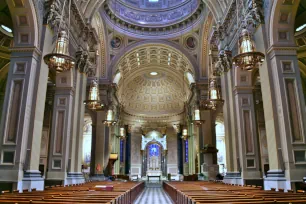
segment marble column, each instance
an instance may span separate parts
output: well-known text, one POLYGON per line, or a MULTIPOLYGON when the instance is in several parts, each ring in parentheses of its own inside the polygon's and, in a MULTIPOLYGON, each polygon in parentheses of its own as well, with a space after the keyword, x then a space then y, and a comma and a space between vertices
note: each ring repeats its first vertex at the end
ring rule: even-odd
POLYGON ((103 124, 103 120, 105 120, 106 116, 106 112, 104 109, 103 111, 99 111, 97 112, 96 131, 96 143, 94 144, 95 146, 95 166, 94 171, 96 176, 101 176, 103 175, 103 171, 106 167, 108 163, 105 158, 106 150, 110 149, 109 148, 109 144, 104 140, 106 140, 105 135, 106 137, 106 129, 108 129, 108 127, 107 126, 103 124), (101 168, 101 171, 98 171, 97 168, 98 164, 101 168))
POLYGON ((68 167, 67 184, 71 184, 84 183, 84 177, 81 171, 82 162, 83 136, 84 119, 85 107, 82 101, 86 100, 86 90, 87 78, 86 71, 83 66, 87 65, 80 66, 82 65, 77 65, 78 69, 74 72, 75 89, 75 93, 73 103, 72 122, 71 129, 70 148, 69 153, 70 163, 68 167))
POLYGON ((115 161, 114 165, 113 169, 114 167, 114 174, 117 175, 115 174, 120 174, 120 140, 122 140, 118 137, 119 135, 119 130, 120 132, 119 127, 120 129, 119 125, 115 125, 117 126, 114 126, 115 131, 114 129, 115 134, 113 136, 112 147, 113 145, 112 152, 113 153, 117 153, 118 155, 118 160, 115 161))
POLYGON ((184 165, 183 156, 183 141, 181 137, 182 136, 181 129, 178 124, 175 129, 177 130, 177 150, 178 166, 178 174, 183 174, 183 163, 184 165))
POLYGON ((224 120, 225 137, 226 149, 226 164, 227 172, 224 178, 224 182, 228 183, 237 184, 242 184, 241 178, 240 167, 238 161, 237 135, 236 120, 236 114, 235 116, 236 109, 234 101, 233 86, 233 74, 234 70, 232 69, 227 72, 224 72, 221 76, 221 84, 222 96, 224 100, 223 112, 224 120))
POLYGON ((49 154, 48 168, 46 180, 49 180, 49 182, 61 182, 66 185, 69 184, 69 180, 67 180, 67 174, 69 170, 69 166, 71 165, 71 160, 69 157, 69 152, 72 145, 70 143, 72 123, 73 103, 73 99, 75 95, 73 72, 76 70, 72 70, 57 74, 56 79, 56 85, 53 110, 51 136, 49 154))
POLYGON ((93 120, 92 123, 92 136, 91 153, 90 170, 90 176, 94 176, 95 175, 96 163, 96 154, 95 156, 96 148, 96 139, 97 141, 96 134, 96 123, 94 121, 96 120, 93 120))
POLYGON ((266 35, 261 26, 255 32, 254 37, 258 50, 262 52, 266 52, 266 61, 259 70, 261 81, 262 93, 267 139, 267 143, 269 155, 269 169, 267 176, 264 180, 265 189, 276 188, 282 188, 286 190, 292 188, 290 181, 303 181, 303 177, 306 175, 305 166, 306 159, 299 160, 299 154, 304 156, 306 147, 305 142, 306 120, 305 105, 297 56, 297 49, 293 38, 284 39, 277 42, 269 48, 265 48, 263 36, 266 35))
POLYGON ((188 127, 188 134, 190 137, 188 139, 188 159, 189 171, 189 175, 195 174, 195 167, 196 169, 195 162, 196 157, 195 144, 196 146, 194 131, 194 126, 193 124, 189 124, 188 127))
POLYGON ((203 135, 204 148, 200 150, 202 155, 203 153, 203 157, 204 163, 202 164, 203 166, 203 172, 206 177, 210 180, 215 180, 216 176, 219 172, 219 167, 217 163, 217 156, 216 141, 215 120, 216 116, 216 112, 212 110, 201 110, 201 116, 203 120, 205 120, 204 124, 202 125, 203 135))
MULTIPOLYGON (((128 175, 130 174, 131 160, 131 139, 132 135, 131 130, 131 126, 128 127, 126 142, 125 155, 125 174, 128 175)), ((146 159, 144 162, 146 163, 146 159)), ((145 174, 146 176, 146 172, 144 172, 145 174)), ((145 157, 147 156, 145 155, 144 155, 145 157)))
POLYGON ((47 86, 48 68, 40 63, 41 53, 36 47, 22 48, 16 47, 11 49, 12 52, 3 107, 2 117, 0 127, 0 136, 1 140, 0 147, 1 151, 0 176, 0 180, 15 183, 14 188, 20 190, 25 189, 36 188, 43 191, 44 185, 44 181, 40 174, 39 167, 40 143, 43 120, 44 106, 47 86))
POLYGON ((265 172, 266 168, 269 164, 268 152, 267 143, 266 131, 265 126, 265 122, 263 105, 262 100, 261 89, 260 85, 256 85, 254 92, 255 106, 256 116, 258 135, 258 142, 259 146, 258 149, 258 153, 259 151, 261 156, 260 161, 260 163, 261 171, 263 175, 266 175, 267 172, 265 172))
POLYGON ((238 154, 242 172, 241 177, 242 175, 243 182, 256 182, 253 180, 261 180, 262 176, 260 169, 260 152, 258 152, 258 136, 256 122, 256 116, 254 103, 252 79, 252 72, 247 71, 243 71, 237 68, 235 71, 235 85, 234 90, 237 121, 238 139, 237 144, 239 148, 238 154))

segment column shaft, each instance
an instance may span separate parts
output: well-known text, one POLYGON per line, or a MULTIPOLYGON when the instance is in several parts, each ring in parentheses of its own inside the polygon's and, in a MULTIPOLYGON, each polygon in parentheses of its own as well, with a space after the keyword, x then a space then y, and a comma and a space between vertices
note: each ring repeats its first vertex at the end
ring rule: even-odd
POLYGON ((72 71, 73 70, 61 73, 56 76, 56 88, 54 100, 54 104, 52 122, 51 136, 51 140, 48 158, 49 158, 48 165, 47 180, 56 182, 62 182, 67 185, 67 173, 69 169, 70 162, 69 160, 70 140, 71 134, 73 103, 74 92, 73 83, 73 73, 72 71))
POLYGON ((226 163, 227 173, 226 177, 240 177, 240 175, 237 162, 237 151, 238 147, 237 145, 236 130, 236 126, 235 109, 233 93, 232 74, 232 70, 230 70, 222 75, 221 78, 221 84, 222 96, 225 102, 224 103, 223 109, 224 123, 225 132, 226 154, 226 163))
POLYGON ((40 51, 36 48, 29 48, 25 49, 19 48, 12 48, 11 61, 8 76, 3 109, 2 117, 0 127, 0 134, 1 142, 0 146, 2 157, 1 163, 6 163, 10 165, 0 166, 0 179, 3 181, 17 182, 17 189, 21 190, 25 188, 32 188, 34 184, 41 191, 44 184, 38 169, 39 165, 40 146, 44 107, 46 93, 47 69, 44 65, 40 68, 40 51), (24 170, 26 170, 24 175, 24 170))

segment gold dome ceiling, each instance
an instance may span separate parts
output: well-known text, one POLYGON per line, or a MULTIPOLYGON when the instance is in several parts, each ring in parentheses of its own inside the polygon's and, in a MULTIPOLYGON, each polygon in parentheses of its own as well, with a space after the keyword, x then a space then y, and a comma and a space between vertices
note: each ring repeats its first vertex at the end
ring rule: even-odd
POLYGON ((124 101, 124 109, 127 113, 135 115, 139 115, 149 117, 159 115, 157 116, 173 115, 181 113, 183 111, 184 101, 186 94, 183 94, 183 83, 173 76, 171 76, 170 72, 162 71, 160 70, 156 71, 157 75, 151 75, 152 71, 157 69, 153 69, 142 73, 135 77, 127 83, 121 91, 124 92, 120 98, 124 101))
POLYGON ((118 83, 118 88, 117 95, 120 102, 123 106, 125 112, 131 115, 149 118, 157 118, 173 116, 177 115, 183 112, 184 104, 188 99, 190 95, 189 83, 186 77, 187 73, 194 75, 194 69, 188 58, 173 47, 157 44, 146 44, 135 48, 120 58, 114 67, 116 71, 115 74, 120 72, 121 80, 116 79, 116 83, 118 83))

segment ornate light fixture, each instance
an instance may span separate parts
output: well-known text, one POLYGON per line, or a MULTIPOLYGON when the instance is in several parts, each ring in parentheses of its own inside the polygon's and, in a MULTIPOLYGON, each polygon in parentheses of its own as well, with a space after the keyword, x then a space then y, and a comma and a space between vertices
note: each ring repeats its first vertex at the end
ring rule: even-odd
POLYGON ((208 109, 216 110, 218 106, 223 105, 224 101, 223 99, 222 101, 220 90, 217 83, 217 78, 215 77, 211 77, 209 80, 208 98, 205 105, 208 109))
POLYGON ((182 134, 181 138, 184 140, 187 140, 189 138, 188 134, 188 130, 186 126, 184 126, 182 130, 182 134))
POLYGON ((251 71, 256 68, 264 62, 265 55, 261 52, 257 52, 255 48, 255 44, 251 37, 249 32, 248 30, 244 28, 241 32, 238 43, 238 55, 237 55, 233 58, 233 62, 235 66, 240 68, 243 70, 251 71))
POLYGON ((108 126, 111 126, 116 124, 117 122, 114 117, 114 114, 112 109, 108 109, 106 116, 106 120, 103 121, 104 124, 108 126))
POLYGON ((96 80, 92 80, 91 83, 89 91, 88 100, 85 100, 84 103, 89 109, 94 110, 103 109, 101 108, 105 105, 101 104, 99 94, 99 86, 96 80))
POLYGON ((119 130, 119 134, 118 138, 121 138, 119 139, 124 140, 126 137, 126 131, 124 127, 125 126, 121 126, 119 130))
POLYGON ((195 123, 196 125, 200 125, 205 122, 203 121, 205 120, 201 120, 201 116, 199 107, 197 106, 194 111, 193 116, 193 123, 195 123))
MULTIPOLYGON (((44 56, 44 62, 48 65, 49 69, 56 71, 56 73, 61 73, 61 72, 69 70, 73 68, 75 64, 75 60, 69 53, 69 37, 70 21, 71 1, 72 0, 69 0, 69 12, 68 19, 69 17, 68 23, 69 21, 68 26, 67 31, 68 29, 68 35, 66 31, 62 30, 58 33, 57 38, 54 49, 51 53, 44 56)), ((63 6, 60 23, 59 26, 59 31, 61 28, 66 2, 68 0, 65 0, 63 6)))

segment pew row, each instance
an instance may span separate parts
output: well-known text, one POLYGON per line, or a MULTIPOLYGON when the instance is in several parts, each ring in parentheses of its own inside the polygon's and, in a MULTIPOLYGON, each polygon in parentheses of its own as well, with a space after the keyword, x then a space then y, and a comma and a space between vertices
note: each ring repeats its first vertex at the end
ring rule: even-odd
POLYGON ((263 203, 276 203, 287 204, 291 203, 300 204, 306 204, 306 193, 300 193, 273 191, 264 191, 261 187, 251 186, 247 186, 229 185, 221 183, 211 182, 190 182, 186 181, 184 182, 164 182, 163 185, 164 190, 169 194, 174 203, 181 204, 199 204, 226 203, 230 204, 263 203))
POLYGON ((30 191, 26 190, 21 193, 15 191, 11 193, 6 192, 0 196, 0 203, 11 203, 18 204, 25 203, 48 204, 53 204, 57 203, 61 204, 80 203, 92 204, 94 203, 117 204, 132 204, 136 199, 138 195, 142 192, 145 187, 144 182, 111 182, 104 181, 100 182, 90 182, 82 184, 77 185, 63 186, 52 186, 48 187, 43 191, 30 191))

